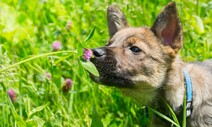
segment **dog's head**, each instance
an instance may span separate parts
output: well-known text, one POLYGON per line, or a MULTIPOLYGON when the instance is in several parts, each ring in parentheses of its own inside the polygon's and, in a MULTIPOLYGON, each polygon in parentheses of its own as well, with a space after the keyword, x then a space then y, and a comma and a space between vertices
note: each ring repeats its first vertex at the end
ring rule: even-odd
POLYGON ((91 60, 95 65, 100 73, 100 77, 90 76, 93 80, 102 84, 114 86, 124 88, 132 88, 137 86, 147 88, 156 88, 160 87, 166 77, 166 74, 169 68, 172 61, 177 54, 179 50, 182 46, 182 30, 180 21, 177 15, 176 6, 174 2, 170 2, 159 15, 156 20, 154 24, 151 28, 145 27, 134 28, 129 26, 124 14, 119 8, 113 5, 109 6, 107 11, 108 25, 110 38, 106 46, 98 48, 92 49, 94 56, 91 60))

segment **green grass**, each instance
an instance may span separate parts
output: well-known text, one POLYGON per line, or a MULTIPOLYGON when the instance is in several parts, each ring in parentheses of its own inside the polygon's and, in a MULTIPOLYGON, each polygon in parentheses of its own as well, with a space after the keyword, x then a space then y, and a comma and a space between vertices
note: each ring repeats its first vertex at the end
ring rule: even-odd
MULTIPOLYGON (((108 39, 108 34, 106 21, 106 6, 114 2, 121 7, 127 16, 129 23, 133 26, 151 26, 157 15, 161 10, 170 0, 163 0, 159 1, 153 0, 120 0, 116 1, 110 0, 100 1, 90 0, 88 2, 81 0, 39 0, 35 1, 31 0, 2 0, 0 3, 0 122, 2 127, 26 126, 30 127, 45 126, 68 126, 85 127, 89 126, 96 127, 106 126, 115 127, 120 126, 120 127, 143 126, 148 125, 149 118, 144 107, 139 105, 130 99, 122 95, 116 88, 101 86, 91 81, 88 74, 83 68, 79 61, 82 54, 82 47, 92 48, 105 45, 108 39), (62 93, 62 87, 66 78, 73 79, 73 85, 71 89, 68 93, 62 93), (56 40, 60 41, 62 45, 61 53, 53 52, 52 43, 56 40), (6 91, 13 89, 17 97, 15 102, 11 102, 6 91), (94 27, 96 28, 93 37, 89 40, 84 42, 94 27), (67 22, 71 22, 71 27, 67 28, 67 22), (51 79, 47 77, 47 73, 51 75, 51 79), (71 53, 76 51, 78 53, 71 53)), ((182 58, 186 61, 203 60, 212 57, 212 2, 209 0, 176 0, 180 18, 181 18, 184 32, 184 47, 181 51, 182 58)))

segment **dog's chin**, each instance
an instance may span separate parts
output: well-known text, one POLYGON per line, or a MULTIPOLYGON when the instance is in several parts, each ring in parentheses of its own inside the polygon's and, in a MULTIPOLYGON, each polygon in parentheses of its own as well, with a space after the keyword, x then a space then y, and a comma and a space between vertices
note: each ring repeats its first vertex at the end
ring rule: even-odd
POLYGON ((97 83, 108 86, 114 86, 120 88, 132 88, 134 87, 134 83, 129 79, 125 77, 111 76, 109 75, 101 76, 101 73, 99 77, 95 76, 91 74, 90 75, 91 79, 97 83))

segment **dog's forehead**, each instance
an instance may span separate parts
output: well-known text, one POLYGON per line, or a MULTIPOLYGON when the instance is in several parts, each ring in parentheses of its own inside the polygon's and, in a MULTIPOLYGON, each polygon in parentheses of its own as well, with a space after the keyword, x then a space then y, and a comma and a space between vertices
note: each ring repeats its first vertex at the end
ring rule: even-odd
POLYGON ((152 33, 150 29, 146 27, 141 27, 137 28, 126 28, 119 31, 112 37, 110 41, 111 41, 113 46, 119 45, 120 47, 121 43, 126 42, 127 39, 133 37, 140 38, 138 39, 145 40, 152 35, 152 33))

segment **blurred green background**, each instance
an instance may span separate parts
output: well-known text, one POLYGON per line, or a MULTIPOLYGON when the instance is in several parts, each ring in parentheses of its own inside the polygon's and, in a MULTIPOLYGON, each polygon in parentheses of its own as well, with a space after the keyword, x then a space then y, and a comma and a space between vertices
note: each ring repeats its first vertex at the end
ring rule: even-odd
MULTIPOLYGON (((0 127, 12 127, 19 126, 38 127, 45 126, 64 127, 68 126, 85 127, 89 126, 96 127, 118 127, 129 127, 144 126, 148 125, 149 118, 144 107, 137 104, 129 98, 122 95, 116 88, 101 86, 91 81, 87 73, 79 63, 79 59, 80 53, 74 54, 63 53, 63 54, 52 55, 32 60, 0 72, 0 127), (66 79, 71 79, 73 82, 72 86, 68 92, 64 93, 62 88, 66 79), (8 93, 9 88, 15 91, 16 97, 15 101, 11 102, 8 93)), ((96 27, 93 37, 83 45, 89 48, 99 47, 105 45, 109 37, 107 28, 106 9, 109 4, 113 3, 122 8, 131 26, 147 26, 151 27, 157 15, 170 0, 120 0, 116 1, 110 0, 87 0, 12 0, 0 0, 0 70, 13 64, 30 57, 49 52, 54 52, 52 45, 55 41, 60 42, 61 46, 59 50, 72 51, 81 50, 80 44, 89 34, 92 29, 96 27)), ((186 61, 201 61, 212 57, 212 0, 176 0, 179 16, 182 22, 184 35, 184 46, 180 52, 182 57, 186 61)))

